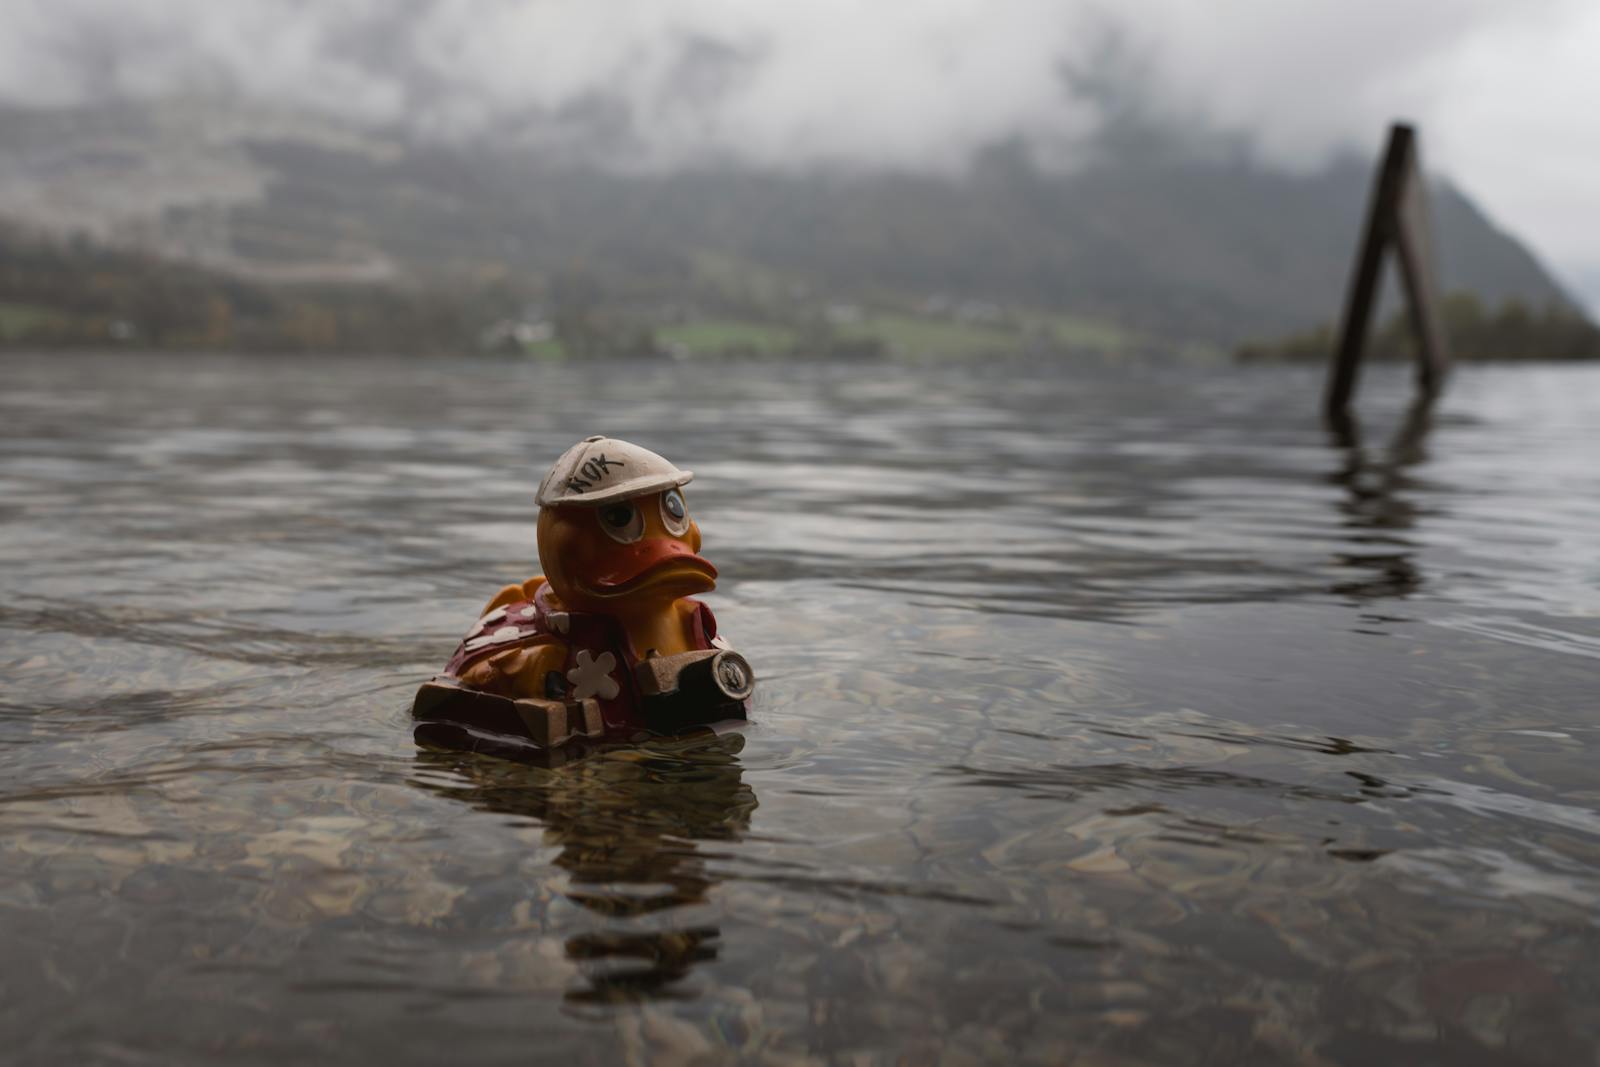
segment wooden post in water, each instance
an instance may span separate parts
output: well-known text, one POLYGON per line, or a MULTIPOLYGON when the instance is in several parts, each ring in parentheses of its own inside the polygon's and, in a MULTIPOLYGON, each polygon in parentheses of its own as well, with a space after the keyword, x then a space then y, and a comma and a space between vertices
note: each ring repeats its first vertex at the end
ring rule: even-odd
POLYGON ((1418 387, 1424 401, 1433 399, 1442 387, 1449 368, 1447 341, 1440 322, 1425 187, 1418 160, 1415 132, 1411 126, 1397 123, 1391 127, 1387 150, 1376 174, 1361 245, 1355 262, 1342 323, 1325 391, 1324 412, 1331 421, 1346 420, 1362 359, 1385 252, 1392 242, 1398 252, 1411 325, 1418 352, 1418 387))

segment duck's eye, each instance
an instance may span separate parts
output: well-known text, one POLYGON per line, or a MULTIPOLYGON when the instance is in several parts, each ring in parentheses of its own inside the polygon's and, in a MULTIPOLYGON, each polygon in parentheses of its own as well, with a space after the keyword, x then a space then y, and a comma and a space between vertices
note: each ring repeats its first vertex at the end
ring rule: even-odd
POLYGON ((602 505, 597 509, 599 522, 604 532, 614 540, 626 544, 639 540, 643 532, 644 525, 642 515, 632 503, 622 502, 602 505))
POLYGON ((689 523, 686 504, 680 491, 676 489, 671 489, 661 495, 661 507, 663 522, 668 531, 676 536, 682 536, 688 529, 689 523))

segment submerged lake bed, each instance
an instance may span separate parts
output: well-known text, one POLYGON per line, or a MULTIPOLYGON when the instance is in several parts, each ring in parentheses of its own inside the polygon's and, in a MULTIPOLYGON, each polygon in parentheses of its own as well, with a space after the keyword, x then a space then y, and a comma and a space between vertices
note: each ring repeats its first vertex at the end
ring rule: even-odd
POLYGON ((1600 366, 1463 367, 1433 413, 1409 413, 1403 368, 1368 371, 1361 428, 1334 437, 1317 421, 1318 372, 1289 367, 523 363, 499 360, 265 359, 112 353, 0 357, 0 666, 0 1034, 22 1062, 503 1062, 1577 1064, 1600 1057, 1600 366), (628 438, 697 473, 685 492, 722 579, 707 601, 760 678, 748 728, 714 739, 663 741, 545 769, 414 745, 409 703, 498 587, 536 572, 534 488, 556 455, 591 432, 628 438))

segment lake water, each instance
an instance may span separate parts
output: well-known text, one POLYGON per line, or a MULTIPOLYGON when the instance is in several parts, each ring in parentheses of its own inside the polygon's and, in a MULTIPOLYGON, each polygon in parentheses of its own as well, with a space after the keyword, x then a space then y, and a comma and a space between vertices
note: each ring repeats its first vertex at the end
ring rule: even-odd
POLYGON ((1319 374, 1298 368, 773 367, 56 355, 0 358, 0 1059, 68 1064, 498 1063, 1589 1064, 1600 1049, 1600 367, 1511 366, 1462 370, 1428 426, 1404 424, 1402 371, 1368 374, 1362 443, 1332 441, 1315 418, 1319 374), (533 488, 561 449, 596 431, 635 440, 698 472, 689 499, 724 581, 706 600, 761 678, 751 726, 732 736, 619 750, 552 770, 416 747, 408 703, 499 585, 535 572, 533 488))

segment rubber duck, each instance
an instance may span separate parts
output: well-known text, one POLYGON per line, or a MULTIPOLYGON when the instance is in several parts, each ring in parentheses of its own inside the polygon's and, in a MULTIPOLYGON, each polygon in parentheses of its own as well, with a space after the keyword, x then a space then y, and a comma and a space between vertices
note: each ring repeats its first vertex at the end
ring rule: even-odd
POLYGON ((714 615, 694 595, 715 589, 717 569, 699 554, 702 539, 682 491, 694 476, 646 448, 613 438, 592 435, 565 451, 538 487, 537 550, 543 573, 499 590, 460 644, 441 675, 423 686, 412 709, 418 719, 482 733, 517 735, 545 748, 576 740, 635 739, 654 733, 672 733, 714 721, 742 718, 755 680, 747 662, 718 637, 714 615))

